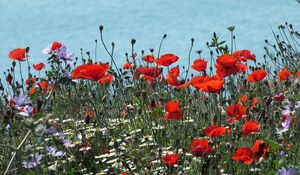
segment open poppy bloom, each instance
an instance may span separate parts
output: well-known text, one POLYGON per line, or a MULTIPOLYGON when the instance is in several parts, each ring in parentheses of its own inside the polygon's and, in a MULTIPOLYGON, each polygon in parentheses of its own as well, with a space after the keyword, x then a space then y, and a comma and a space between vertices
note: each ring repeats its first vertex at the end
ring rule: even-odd
POLYGON ((114 78, 112 74, 109 74, 105 75, 98 79, 100 80, 96 81, 101 84, 107 84, 105 83, 111 84, 114 80, 114 78))
POLYGON ((44 54, 51 54, 58 50, 62 47, 64 47, 62 46, 64 45, 59 42, 52 42, 51 44, 46 47, 43 51, 44 54))
POLYGON ((47 81, 41 81, 39 84, 39 86, 43 89, 48 89, 49 85, 47 81))
POLYGON ((249 109, 252 109, 254 108, 258 105, 259 101, 258 103, 258 98, 256 97, 251 98, 253 99, 247 99, 249 98, 245 95, 244 95, 240 97, 238 101, 238 103, 246 105, 249 109))
POLYGON ((179 75, 180 71, 178 65, 177 67, 171 68, 168 73, 168 75, 164 77, 164 80, 170 85, 174 87, 179 89, 186 88, 191 83, 187 82, 183 83, 179 82, 178 78, 177 78, 179 75))
POLYGON ((234 153, 232 157, 233 160, 241 162, 245 164, 246 164, 250 165, 249 164, 253 163, 254 159, 253 160, 254 156, 252 151, 250 148, 240 147, 242 148, 238 148, 234 153))
POLYGON ((288 79, 291 75, 291 73, 287 70, 289 69, 283 68, 282 69, 278 74, 278 78, 280 81, 284 81, 288 79))
POLYGON ((163 55, 155 61, 158 66, 169 66, 177 61, 178 61, 179 57, 173 54, 166 54, 164 55, 163 55))
POLYGON ((166 113, 164 115, 164 120, 168 120, 172 119, 177 120, 181 120, 182 118, 182 111, 179 106, 179 102, 170 101, 166 103, 165 106, 166 113))
POLYGON ((155 57, 152 55, 145 55, 145 57, 144 55, 142 59, 146 62, 149 63, 151 63, 155 62, 155 57))
POLYGON ((212 151, 212 147, 210 145, 209 147, 208 140, 206 139, 196 139, 192 140, 192 145, 190 149, 190 153, 197 157, 203 156, 210 153, 212 151))
POLYGON ((241 63, 238 59, 238 58, 233 55, 228 54, 224 54, 220 56, 219 56, 215 65, 216 69, 217 69, 216 72, 218 76, 222 76, 225 77, 236 73, 240 73, 246 71, 247 69, 247 65, 241 63))
POLYGON ((243 105, 239 104, 233 104, 231 105, 226 108, 226 112, 229 116, 228 122, 231 123, 237 120, 241 120, 240 119, 247 116, 246 108, 243 105))
POLYGON ((9 53, 8 57, 12 59, 12 60, 19 61, 25 61, 28 56, 26 52, 26 49, 24 48, 18 48, 13 50, 9 53))
POLYGON ((196 59, 191 67, 193 69, 199 72, 206 70, 207 65, 207 61, 203 59, 196 59))
POLYGON ((262 80, 266 77, 267 73, 265 70, 256 70, 254 71, 250 74, 248 76, 248 82, 257 82, 262 80))
POLYGON ((297 77, 300 77, 300 71, 299 71, 295 73, 296 78, 297 77))
POLYGON ((32 77, 25 80, 26 85, 33 85, 36 81, 36 79, 32 77))
POLYGON ((161 157, 162 161, 169 166, 173 166, 178 163, 178 154, 168 154, 166 155, 161 157))
POLYGON ((177 66, 172 68, 171 68, 168 73, 168 75, 174 77, 178 77, 180 73, 179 67, 177 66))
POLYGON ((252 53, 248 50, 237 50, 239 51, 235 51, 233 54, 234 56, 238 58, 238 60, 245 62, 249 60, 254 60, 256 59, 256 55, 254 54, 250 54, 252 53))
POLYGON ((102 81, 105 81, 105 83, 108 79, 109 83, 112 78, 112 75, 105 75, 108 70, 110 66, 107 64, 84 64, 75 68, 75 69, 72 74, 72 78, 75 79, 87 79, 93 81, 101 81, 98 83, 102 83, 102 81))
POLYGON ((252 148, 252 153, 253 151, 256 160, 258 160, 262 157, 264 158, 268 157, 270 150, 269 146, 262 140, 256 140, 252 148))
POLYGON ((43 69, 43 67, 44 69, 46 65, 44 63, 40 63, 38 64, 33 64, 33 68, 36 70, 38 70, 38 71, 43 69))
POLYGON ((260 126, 257 122, 253 121, 247 121, 243 126, 241 131, 243 135, 247 136, 251 133, 253 132, 257 132, 260 128, 260 126))
POLYGON ((226 134, 226 128, 224 127, 220 127, 216 125, 212 125, 208 127, 203 130, 204 134, 209 137, 216 137, 221 136, 226 134))
POLYGON ((123 65, 123 69, 131 69, 136 66, 132 63, 128 62, 127 62, 123 65))
POLYGON ((211 93, 215 93, 218 92, 223 88, 224 80, 223 78, 216 76, 208 77, 210 76, 195 76, 197 77, 193 77, 190 82, 192 86, 196 88, 197 89, 201 90, 205 92, 211 93))
POLYGON ((161 68, 153 67, 139 67, 135 73, 134 75, 137 80, 139 76, 140 78, 140 75, 143 75, 143 78, 149 82, 155 82, 158 76, 162 73, 162 69, 161 68))

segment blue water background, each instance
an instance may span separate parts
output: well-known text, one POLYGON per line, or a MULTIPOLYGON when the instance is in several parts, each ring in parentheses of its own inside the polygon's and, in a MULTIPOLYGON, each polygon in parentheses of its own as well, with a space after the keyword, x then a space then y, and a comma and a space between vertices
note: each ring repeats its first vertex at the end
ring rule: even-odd
MULTIPOLYGON (((231 25, 237 26, 235 32, 238 49, 248 48, 255 53, 260 60, 264 53, 264 39, 272 40, 272 28, 276 29, 277 25, 287 22, 294 24, 295 28, 300 29, 300 4, 293 0, 50 0, 0 0, 0 74, 11 65, 11 61, 7 56, 10 50, 20 47, 30 46, 30 64, 46 61, 47 56, 42 54, 42 50, 53 41, 59 41, 65 44, 70 52, 75 52, 79 57, 80 49, 94 53, 94 40, 99 38, 99 32, 98 28, 100 24, 104 25, 104 36, 108 46, 112 41, 116 43, 115 56, 119 65, 125 62, 124 52, 130 52, 130 42, 133 37, 137 40, 136 49, 139 54, 142 48, 148 53, 149 48, 157 49, 161 38, 164 33, 169 35, 163 46, 162 53, 170 52, 180 56, 182 65, 186 64, 191 37, 195 38, 195 50, 203 49, 204 58, 209 54, 205 43, 210 40, 213 32, 217 33, 221 38, 229 41, 231 35, 226 28, 231 25)), ((104 51, 100 44, 98 50, 98 60, 109 61, 108 55, 104 51)), ((198 56, 193 51, 192 59, 198 56)))

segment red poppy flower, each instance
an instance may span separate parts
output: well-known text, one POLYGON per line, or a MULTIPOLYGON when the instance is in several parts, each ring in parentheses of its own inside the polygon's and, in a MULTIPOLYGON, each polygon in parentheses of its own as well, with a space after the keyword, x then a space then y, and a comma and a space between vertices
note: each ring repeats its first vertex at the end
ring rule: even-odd
POLYGON ((196 139, 192 140, 192 145, 190 149, 190 153, 197 157, 203 156, 210 153, 212 151, 212 147, 210 145, 209 147, 208 140, 206 139, 196 139))
POLYGON ((254 159, 253 158, 254 156, 252 150, 248 148, 240 147, 242 148, 238 148, 234 153, 232 157, 233 160, 241 162, 245 164, 246 164, 250 165, 249 164, 253 163, 254 159))
POLYGON ((55 51, 59 49, 60 47, 61 49, 62 44, 59 42, 53 42, 51 48, 52 51, 55 51))
POLYGON ((123 65, 123 69, 131 69, 136 66, 132 63, 128 62, 123 65))
POLYGON ((47 46, 48 47, 44 49, 43 52, 43 53, 47 54, 51 54, 59 49, 64 45, 59 42, 52 42, 51 44, 47 46))
POLYGON ((268 157, 270 150, 269 146, 262 140, 256 140, 252 148, 252 153, 253 151, 256 160, 258 160, 262 157, 264 158, 268 157))
POLYGON ((248 82, 257 82, 262 80, 266 77, 267 73, 265 70, 256 70, 254 71, 250 74, 248 76, 248 82))
POLYGON ((166 155, 161 157, 162 161, 169 166, 173 166, 178 163, 178 155, 176 154, 168 154, 166 155))
POLYGON ((179 86, 180 84, 177 78, 172 76, 167 76, 163 78, 165 79, 164 80, 170 85, 175 86, 179 86))
POLYGON ((255 108, 258 104, 258 98, 256 97, 251 98, 253 99, 247 99, 249 98, 245 95, 243 95, 243 96, 239 98, 238 103, 242 103, 246 105, 249 109, 251 109, 255 108))
POLYGON ((239 73, 243 72, 247 70, 247 65, 241 63, 236 56, 228 54, 224 54, 220 56, 219 56, 215 65, 217 72, 216 70, 217 75, 225 77, 226 76, 233 75, 231 74, 239 73))
POLYGON ((300 77, 300 71, 299 71, 295 73, 295 76, 300 77))
POLYGON ((229 76, 233 74, 245 72, 247 69, 247 65, 243 64, 240 62, 236 62, 236 64, 230 67, 225 67, 218 64, 215 64, 215 68, 217 69, 216 72, 218 76, 220 76, 224 77, 229 76))
POLYGON ((12 50, 9 54, 8 56, 10 56, 8 57, 16 61, 25 61, 27 57, 26 49, 24 48, 19 48, 12 50))
POLYGON ((257 122, 253 121, 247 121, 243 126, 241 131, 243 135, 247 136, 251 133, 253 132, 257 132, 260 128, 260 126, 257 122))
POLYGON ((172 68, 171 68, 168 73, 168 75, 174 77, 178 77, 180 72, 179 67, 177 66, 172 68))
POLYGON ((100 80, 96 81, 101 84, 105 84, 106 83, 111 84, 113 82, 114 78, 112 74, 109 74, 105 75, 98 79, 100 80))
POLYGON ((33 86, 28 90, 28 94, 31 95, 35 93, 36 92, 36 88, 37 87, 33 86))
POLYGON ((256 55, 254 54, 250 54, 252 53, 248 50, 237 50, 239 51, 235 51, 233 54, 234 56, 238 58, 238 60, 245 62, 249 60, 254 60, 256 59, 256 55))
POLYGON ((44 63, 40 63, 38 64, 33 64, 33 68, 36 70, 38 70, 38 71, 43 69, 43 67, 44 69, 46 65, 44 63))
POLYGON ((226 134, 226 128, 224 127, 220 127, 216 125, 212 125, 208 127, 203 130, 204 134, 209 137, 216 137, 221 136, 226 134))
POLYGON ((221 66, 226 68, 230 67, 235 66, 238 61, 237 57, 234 56, 229 54, 224 54, 220 56, 219 56, 217 60, 217 64, 221 66))
POLYGON ((39 84, 42 89, 48 89, 49 85, 47 81, 41 81, 39 84))
POLYGON ((185 82, 181 83, 177 78, 178 77, 180 72, 179 71, 179 67, 177 67, 179 66, 175 67, 169 70, 168 75, 164 77, 164 80, 170 85, 178 89, 180 89, 188 87, 190 83, 189 82, 185 82))
POLYGON ((275 100, 280 102, 284 100, 285 98, 284 94, 282 93, 275 95, 274 98, 275 100))
POLYGON ((138 73, 141 74, 146 75, 151 77, 156 78, 162 73, 162 69, 154 67, 139 67, 137 70, 138 73))
POLYGON ((29 78, 25 80, 26 85, 32 84, 31 85, 35 83, 36 81, 36 79, 32 77, 33 78, 29 78))
POLYGON ((169 66, 174 63, 179 59, 179 57, 173 54, 166 54, 164 55, 163 55, 155 61, 158 66, 169 66))
POLYGON ((207 65, 207 61, 206 61, 203 59, 196 59, 191 67, 193 69, 199 72, 206 70, 207 65))
POLYGON ((243 105, 239 104, 233 104, 231 105, 226 108, 226 112, 229 116, 228 122, 231 123, 242 118, 247 116, 246 108, 243 105))
POLYGON ((291 73, 287 70, 289 69, 283 68, 282 69, 278 74, 278 78, 280 81, 284 81, 288 79, 291 75, 291 73))
POLYGON ((155 57, 152 55, 145 55, 147 56, 143 56, 143 58, 142 58, 145 62, 152 63, 155 61, 155 57))
POLYGON ((193 77, 190 82, 192 86, 196 88, 197 89, 201 90, 205 92, 212 93, 218 92, 223 88, 224 80, 223 78, 220 78, 216 76, 208 77, 210 76, 195 76, 197 77, 193 77))
POLYGON ((166 103, 165 106, 166 113, 164 115, 164 120, 174 119, 175 120, 181 120, 182 118, 182 111, 179 106, 179 102, 170 101, 166 103))
POLYGON ((180 107, 179 102, 169 101, 165 104, 165 110, 168 112, 175 112, 179 110, 180 110, 179 105, 180 107))
POLYGON ((77 79, 88 79, 93 81, 97 81, 104 76, 107 71, 108 71, 109 67, 109 65, 107 64, 84 64, 75 68, 75 69, 72 74, 72 78, 77 79))

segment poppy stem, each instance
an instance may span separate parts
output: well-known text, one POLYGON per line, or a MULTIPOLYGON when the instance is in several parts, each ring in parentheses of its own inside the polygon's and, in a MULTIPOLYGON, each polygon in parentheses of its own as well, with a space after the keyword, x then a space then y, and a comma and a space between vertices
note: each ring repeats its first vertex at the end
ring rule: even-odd
POLYGON ((95 43, 95 64, 97 61, 97 43, 98 43, 96 38, 95 43))
POLYGON ((162 44, 164 40, 165 38, 166 40, 167 34, 164 34, 159 46, 157 58, 159 58, 162 44))
POLYGON ((22 88, 23 92, 23 94, 25 94, 24 87, 24 81, 22 73, 21 62, 20 60, 19 62, 19 67, 21 79, 22 88))
POLYGON ((230 31, 231 35, 231 55, 233 52, 233 31, 230 31))
POLYGON ((190 66, 190 62, 191 58, 190 59, 191 55, 191 52, 193 48, 194 42, 194 38, 192 38, 191 41, 191 45, 188 56, 188 65, 186 73, 185 82, 188 76, 190 66))
POLYGON ((100 33, 100 37, 102 44, 104 47, 104 48, 108 54, 111 58, 111 60, 113 63, 119 76, 120 77, 121 77, 121 73, 120 73, 118 68, 113 57, 113 56, 108 50, 104 42, 103 37, 103 27, 102 24, 99 28, 100 33))

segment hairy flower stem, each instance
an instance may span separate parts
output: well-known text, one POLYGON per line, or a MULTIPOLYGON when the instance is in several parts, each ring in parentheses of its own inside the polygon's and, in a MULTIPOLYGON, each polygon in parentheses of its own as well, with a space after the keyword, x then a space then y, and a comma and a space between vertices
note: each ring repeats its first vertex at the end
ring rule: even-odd
POLYGON ((19 62, 19 67, 21 79, 21 83, 23 92, 23 94, 25 94, 24 87, 24 81, 22 73, 21 62, 20 60, 19 62))
POLYGON ((115 61, 112 54, 109 52, 107 48, 105 42, 104 44, 103 33, 103 26, 100 26, 99 29, 100 33, 100 37, 102 44, 104 47, 104 48, 108 54, 111 58, 111 62, 113 63, 115 67, 117 72, 118 72, 119 77, 121 77, 121 73, 120 73, 115 61))
POLYGON ((157 58, 159 58, 162 45, 162 44, 164 40, 165 38, 166 40, 167 34, 164 34, 159 46, 157 58))
POLYGON ((19 145, 16 150, 13 154, 5 171, 4 174, 5 175, 7 174, 12 163, 15 157, 17 152, 25 142, 31 132, 31 130, 29 130, 25 136, 22 141, 19 145))
POLYGON ((191 41, 191 45, 188 56, 188 65, 186 73, 185 82, 188 76, 190 66, 191 54, 192 49, 194 44, 194 38, 192 38, 191 41))

